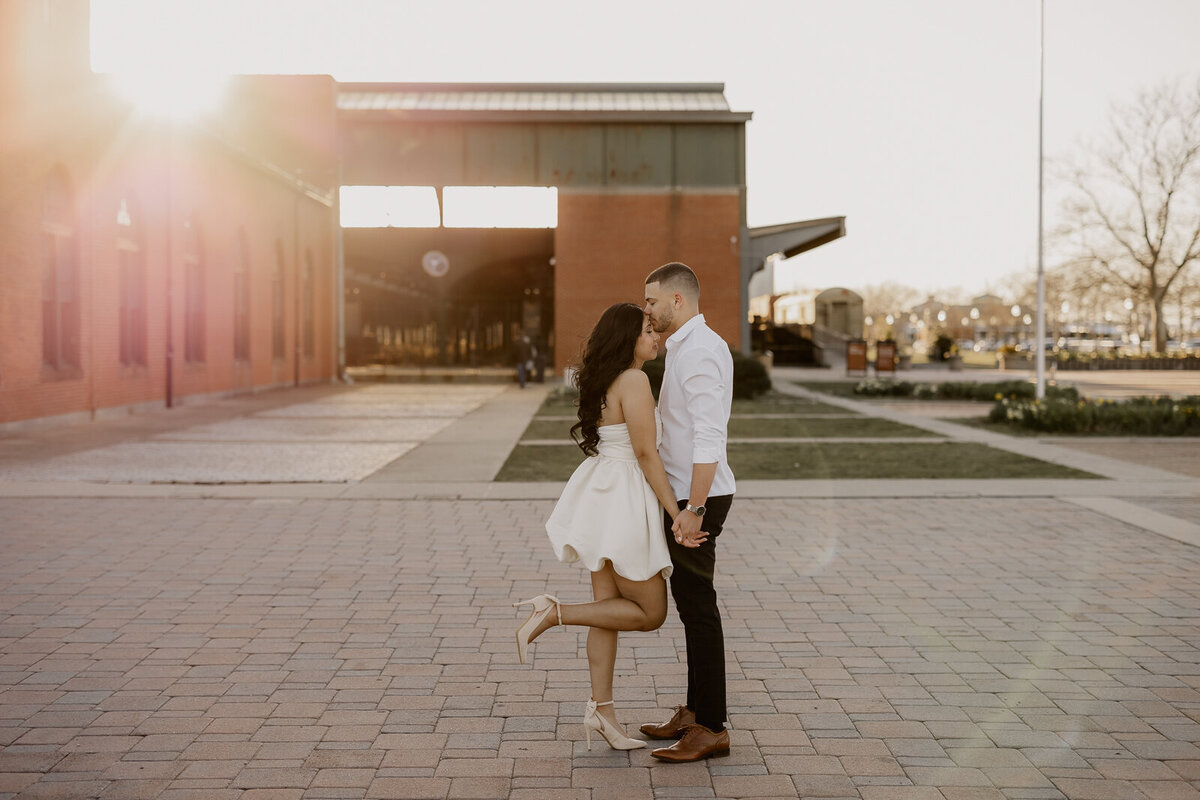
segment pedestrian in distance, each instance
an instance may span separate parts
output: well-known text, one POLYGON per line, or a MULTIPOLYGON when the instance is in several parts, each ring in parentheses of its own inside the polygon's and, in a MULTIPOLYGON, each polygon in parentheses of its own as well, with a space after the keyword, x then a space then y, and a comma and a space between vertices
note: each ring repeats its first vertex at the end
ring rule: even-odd
POLYGON ((533 346, 528 334, 523 331, 515 336, 513 344, 513 354, 516 364, 517 377, 520 388, 524 389, 527 383, 529 372, 532 366, 533 346))

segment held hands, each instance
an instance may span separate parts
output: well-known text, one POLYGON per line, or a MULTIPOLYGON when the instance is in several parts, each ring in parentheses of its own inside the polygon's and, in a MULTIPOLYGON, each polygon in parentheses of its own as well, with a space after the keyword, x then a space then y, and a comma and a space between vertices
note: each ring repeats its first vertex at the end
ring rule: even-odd
POLYGON ((676 542, 685 547, 694 548, 698 547, 708 539, 708 533, 700 530, 701 519, 692 512, 685 510, 677 513, 672 526, 672 532, 676 542))

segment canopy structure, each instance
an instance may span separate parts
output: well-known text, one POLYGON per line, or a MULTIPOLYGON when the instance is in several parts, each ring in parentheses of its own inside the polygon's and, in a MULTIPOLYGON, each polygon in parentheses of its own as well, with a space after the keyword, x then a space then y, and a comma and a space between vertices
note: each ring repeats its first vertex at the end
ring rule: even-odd
MULTIPOLYGON (((742 284, 747 293, 751 277, 765 266, 767 258, 775 254, 780 254, 786 258, 790 258, 846 236, 845 216, 840 216, 744 229, 741 250, 742 284)), ((742 323, 743 342, 749 342, 749 322, 744 312, 742 323)), ((742 303, 750 302, 747 296, 742 303)))
POLYGON ((846 235, 845 217, 832 217, 822 219, 793 222, 747 229, 747 242, 748 252, 743 251, 756 265, 754 272, 763 264, 768 256, 778 253, 789 258, 840 238, 846 235))

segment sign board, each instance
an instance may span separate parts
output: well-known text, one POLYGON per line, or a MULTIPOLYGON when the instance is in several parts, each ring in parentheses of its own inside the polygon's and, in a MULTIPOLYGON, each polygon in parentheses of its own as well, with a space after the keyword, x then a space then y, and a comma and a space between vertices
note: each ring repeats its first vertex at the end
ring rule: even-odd
POLYGON ((846 361, 847 367, 847 375, 858 373, 865 377, 867 373, 867 345, 865 340, 848 340, 847 345, 846 361))
POLYGON ((894 374, 896 370, 896 346, 895 342, 889 341, 876 341, 876 375, 887 373, 894 374))

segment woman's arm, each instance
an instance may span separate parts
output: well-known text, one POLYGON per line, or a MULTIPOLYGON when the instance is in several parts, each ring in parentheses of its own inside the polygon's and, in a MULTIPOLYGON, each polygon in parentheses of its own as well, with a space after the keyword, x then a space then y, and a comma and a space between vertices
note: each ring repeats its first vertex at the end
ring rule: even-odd
POLYGON ((654 401, 648 377, 640 370, 628 370, 619 377, 616 383, 617 392, 624 418, 629 429, 633 449, 648 483, 673 521, 678 513, 678 505, 657 449, 657 430, 654 414, 654 401))

